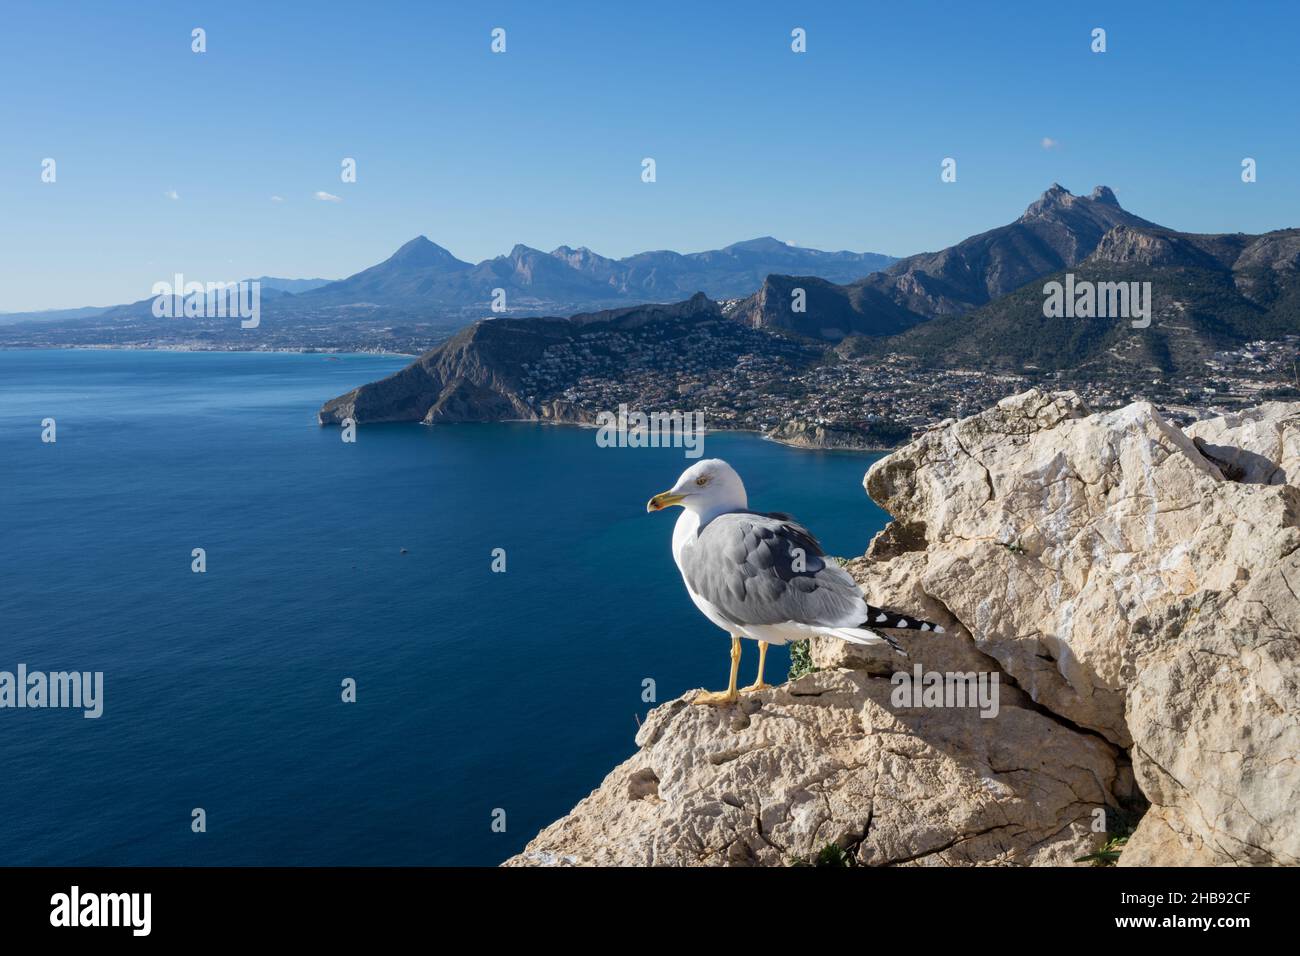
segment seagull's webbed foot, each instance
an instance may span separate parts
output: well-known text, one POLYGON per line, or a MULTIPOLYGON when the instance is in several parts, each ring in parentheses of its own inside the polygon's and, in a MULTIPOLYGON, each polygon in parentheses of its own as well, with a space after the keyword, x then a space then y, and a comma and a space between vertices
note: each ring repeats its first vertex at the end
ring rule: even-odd
POLYGON ((733 688, 727 691, 708 692, 704 691, 697 695, 691 702, 697 705, 725 705, 737 702, 740 698, 739 692, 733 688))
POLYGON ((740 693, 747 693, 769 689, 774 686, 762 681, 758 681, 750 685, 740 688, 740 693))

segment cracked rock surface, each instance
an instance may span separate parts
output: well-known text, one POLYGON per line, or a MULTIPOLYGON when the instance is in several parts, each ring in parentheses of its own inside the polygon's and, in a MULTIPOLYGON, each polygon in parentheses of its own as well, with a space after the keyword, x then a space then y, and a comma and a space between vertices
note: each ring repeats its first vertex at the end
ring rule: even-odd
POLYGON ((507 864, 684 865, 784 865, 810 859, 829 843, 840 844, 868 864, 1063 863, 1089 850, 1097 840, 1090 830, 1093 809, 1113 802, 1118 771, 1113 747, 1098 738, 1074 732, 1038 713, 1003 700, 997 719, 983 719, 972 709, 896 709, 890 706, 891 682, 860 670, 837 669, 810 674, 786 685, 749 696, 737 707, 694 706, 682 698, 653 709, 636 740, 641 748, 566 817, 547 828, 507 864))
POLYGON ((1120 859, 1121 865, 1300 864, 1300 408, 1276 402, 1179 430, 1145 403, 1092 415, 1074 394, 1030 390, 966 420, 945 422, 873 465, 864 481, 869 495, 894 518, 850 568, 871 603, 909 610, 946 626, 946 634, 897 632, 909 656, 818 638, 811 649, 818 672, 724 708, 689 706, 690 695, 652 710, 636 741, 642 748, 567 816, 544 830, 510 864, 782 865, 807 860, 833 842, 865 864, 1063 864, 1098 848, 1117 819, 1146 810, 1120 859), (907 708, 892 702, 890 675, 918 665, 925 671, 995 674, 1001 683, 998 714, 988 719, 969 707, 907 708))

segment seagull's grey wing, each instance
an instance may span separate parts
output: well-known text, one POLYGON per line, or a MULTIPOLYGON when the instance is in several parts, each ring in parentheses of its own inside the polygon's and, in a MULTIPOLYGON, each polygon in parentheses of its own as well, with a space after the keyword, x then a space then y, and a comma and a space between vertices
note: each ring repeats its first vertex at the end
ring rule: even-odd
POLYGON ((777 624, 790 621, 831 627, 854 627, 866 621, 868 607, 851 575, 827 558, 813 535, 786 515, 737 512, 715 517, 682 551, 681 571, 690 589, 712 605, 724 618, 741 625, 777 624))

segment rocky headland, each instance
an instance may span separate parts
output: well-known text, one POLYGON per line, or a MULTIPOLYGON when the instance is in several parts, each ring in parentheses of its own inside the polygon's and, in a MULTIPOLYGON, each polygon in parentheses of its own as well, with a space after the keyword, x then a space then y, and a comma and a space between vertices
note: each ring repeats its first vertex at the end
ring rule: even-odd
POLYGON ((1072 393, 1030 390, 975 416, 942 423, 870 467, 865 490, 894 519, 849 566, 871 603, 913 609, 948 627, 944 635, 899 632, 908 657, 817 638, 810 649, 815 671, 725 708, 690 706, 694 692, 653 709, 636 738, 640 749, 567 815, 541 832, 509 865, 787 865, 814 861, 831 849, 838 859, 868 865, 1070 865, 1109 846, 1121 865, 1296 865, 1300 853, 1300 404, 1273 403, 1178 429, 1144 402, 1095 415, 1072 393), (1000 692, 996 717, 967 706, 898 706, 891 677, 918 665, 926 672, 996 675, 1000 692))

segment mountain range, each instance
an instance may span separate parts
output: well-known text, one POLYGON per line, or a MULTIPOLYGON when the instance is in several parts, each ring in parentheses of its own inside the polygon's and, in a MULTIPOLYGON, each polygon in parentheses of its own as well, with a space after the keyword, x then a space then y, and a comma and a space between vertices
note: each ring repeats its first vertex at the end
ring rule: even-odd
POLYGON ((850 335, 891 335, 941 316, 960 316, 1021 287, 1032 280, 1078 263, 1089 256, 1109 231, 1121 225, 1143 230, 1157 226, 1122 209, 1110 188, 1099 185, 1088 197, 1073 195, 1055 183, 1014 222, 968 238, 939 252, 923 253, 902 259, 880 271, 844 285, 802 275, 774 275, 766 277, 758 291, 739 305, 733 315, 755 327, 781 328, 818 339, 838 340, 850 335), (797 311, 795 289, 804 289, 804 311, 797 311))
POLYGON ((817 275, 833 282, 852 281, 892 263, 894 258, 876 253, 830 252, 801 248, 767 237, 736 243, 719 250, 688 254, 666 251, 644 252, 621 259, 607 258, 584 247, 561 246, 549 253, 518 244, 509 253, 471 265, 422 235, 404 244, 389 259, 344 279, 297 296, 291 307, 377 305, 407 308, 473 309, 484 313, 493 303, 494 290, 504 290, 506 313, 534 312, 564 306, 580 309, 635 303, 676 301, 701 291, 717 300, 750 295, 769 273, 796 271, 817 275))
POLYGON ((809 277, 770 275, 756 294, 737 304, 729 315, 754 327, 778 329, 828 341, 848 340, 841 352, 852 355, 901 353, 924 359, 927 363, 971 368, 1091 372, 1107 377, 1137 372, 1185 375, 1195 372, 1212 354, 1254 340, 1269 340, 1300 333, 1300 229, 1282 229, 1258 235, 1187 233, 1159 225, 1124 210, 1109 187, 1097 186, 1089 196, 1076 196, 1055 183, 1014 222, 971 237, 942 251, 911 256, 851 284, 836 284, 809 277), (1045 316, 1045 285, 1068 280, 1078 283, 1150 283, 1154 321, 1140 335, 1125 321, 1045 316), (803 289, 807 311, 794 311, 795 289, 803 289))
POLYGON ((1101 377, 1133 379, 1155 373, 1165 376, 1203 375, 1216 353, 1255 341, 1274 341, 1300 333, 1300 229, 1285 229, 1262 234, 1190 234, 1148 224, 1115 226, 1082 261, 1068 264, 966 314, 943 315, 887 339, 856 339, 848 346, 860 352, 904 352, 936 365, 1057 371, 1101 377), (1068 275, 1073 283, 1149 283, 1151 294, 1151 326, 1138 330, 1127 321, 1044 316, 1044 286, 1053 281, 1065 285, 1068 275))
MULTIPOLYGON (((894 257, 875 253, 831 252, 799 247, 768 237, 732 244, 722 249, 688 254, 664 250, 639 253, 622 259, 610 259, 585 248, 562 246, 549 253, 518 244, 507 254, 474 264, 461 260, 423 235, 406 242, 384 261, 340 280, 261 278, 263 306, 268 312, 292 317, 313 314, 328 319, 331 314, 364 315, 381 322, 388 318, 421 315, 444 327, 460 327, 470 318, 492 314, 495 290, 504 290, 505 315, 571 312, 632 304, 675 301, 701 291, 718 300, 749 296, 770 273, 795 271, 815 275, 832 282, 849 282, 895 262, 894 257)), ((30 321, 76 323, 84 319, 137 320, 150 316, 153 297, 114 307, 0 314, 0 324, 30 321)))
POLYGON ((606 395, 623 394, 622 382, 645 372, 647 355, 655 355, 653 392, 641 397, 651 402, 672 396, 702 372, 698 364, 684 365, 673 350, 681 341, 708 341, 715 373, 735 367, 744 355, 763 355, 763 347, 722 327, 801 345, 802 353, 786 353, 792 376, 820 364, 903 355, 928 365, 1035 374, 1063 370, 1098 383, 1118 379, 1125 388, 1156 376, 1203 378, 1210 356, 1255 341, 1300 336, 1300 228, 1259 234, 1184 234, 1123 210, 1111 189, 1100 185, 1088 196, 1076 196, 1055 183, 1013 222, 971 237, 944 250, 909 257, 845 285, 806 275, 769 274, 754 295, 720 306, 701 294, 671 307, 647 306, 572 317, 476 323, 388 380, 359 388, 324 405, 321 422, 419 420, 428 422, 527 417, 582 420, 567 396, 591 392, 590 382, 600 377, 606 395), (1140 329, 1125 318, 1050 318, 1045 315, 1045 282, 1064 282, 1071 281, 1150 283, 1151 322, 1140 329), (592 350, 611 335, 622 345, 610 355, 592 350), (795 307, 802 289, 806 310, 795 307))
MULTIPOLYGON (((150 300, 91 314, 75 309, 66 319, 0 323, 0 345, 61 346, 82 344, 151 345, 170 343, 199 348, 365 348, 423 352, 458 328, 490 314, 493 289, 504 289, 507 311, 492 320, 595 313, 700 297, 710 308, 692 307, 690 315, 720 317, 747 330, 795 337, 815 351, 833 348, 841 358, 909 356, 933 365, 987 370, 1084 372, 1098 378, 1195 374, 1215 353, 1251 342, 1300 335, 1300 229, 1283 229, 1259 235, 1184 233, 1126 211, 1106 185, 1079 196, 1054 183, 1014 220, 940 250, 894 260, 873 253, 825 252, 795 247, 768 237, 690 255, 658 250, 613 260, 583 248, 560 247, 548 253, 520 245, 508 254, 471 265, 422 236, 407 242, 385 261, 339 281, 263 279, 263 320, 255 339, 225 319, 153 319, 150 300), (1144 330, 1123 321, 1048 317, 1044 313, 1044 284, 1077 281, 1151 283, 1152 323, 1144 330)), ((512 323, 499 333, 508 339, 525 333, 512 323)))

